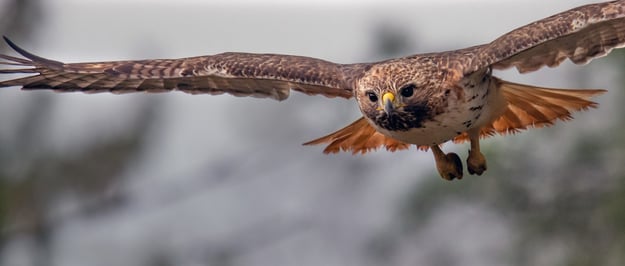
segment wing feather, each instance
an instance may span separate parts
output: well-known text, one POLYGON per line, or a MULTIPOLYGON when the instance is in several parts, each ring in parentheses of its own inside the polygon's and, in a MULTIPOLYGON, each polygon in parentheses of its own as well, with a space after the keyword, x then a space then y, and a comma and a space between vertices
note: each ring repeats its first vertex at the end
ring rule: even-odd
POLYGON ((175 90, 196 94, 227 94, 284 100, 289 96, 290 90, 298 91, 306 94, 348 98, 353 96, 353 81, 360 77, 368 68, 368 64, 358 64, 344 65, 313 58, 287 55, 238 53, 226 53, 209 56, 202 56, 189 58, 124 61, 74 63, 68 64, 43 58, 32 54, 19 47, 5 37, 8 44, 25 59, 1 54, 0 58, 9 62, 0 62, 0 65, 15 65, 31 67, 18 69, 0 69, 0 73, 33 73, 37 75, 1 81, 0 87, 20 86, 24 89, 49 89, 59 91, 83 91, 88 93, 101 92, 123 93, 144 91, 149 92, 165 92, 175 90))
POLYGON ((567 58, 577 64, 585 64, 591 60, 605 55, 613 49, 625 46, 625 0, 586 5, 563 12, 521 27, 506 34, 490 43, 461 50, 463 53, 456 53, 464 58, 464 73, 471 73, 483 68, 506 69, 515 66, 519 72, 523 73, 537 70, 543 66, 556 67, 567 58))

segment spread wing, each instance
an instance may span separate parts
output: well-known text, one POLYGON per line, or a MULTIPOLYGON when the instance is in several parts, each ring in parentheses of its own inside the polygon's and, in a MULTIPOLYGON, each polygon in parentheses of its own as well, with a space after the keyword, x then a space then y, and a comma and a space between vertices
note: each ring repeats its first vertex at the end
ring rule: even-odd
POLYGON ((358 78, 366 70, 367 64, 343 65, 308 57, 269 54, 225 53, 214 55, 175 59, 73 63, 67 64, 43 58, 32 54, 17 46, 5 37, 8 44, 25 58, 21 58, 0 54, 0 59, 8 60, 0 65, 14 65, 22 68, 0 69, 0 73, 25 73, 34 75, 0 82, 0 87, 20 86, 24 89, 49 89, 57 91, 81 91, 89 93, 102 92, 122 93, 143 91, 150 92, 163 92, 175 90, 191 93, 221 94, 226 93, 238 96, 266 97, 281 100, 287 99, 291 89, 311 95, 348 98, 352 97, 352 81, 358 78))
POLYGON ((610 52, 613 48, 619 48, 625 46, 625 0, 586 5, 566 11, 521 27, 504 35, 490 43, 458 51, 459 56, 463 57, 464 73, 470 73, 486 67, 491 67, 495 69, 506 69, 512 67, 516 67, 520 73, 534 71, 544 66, 555 67, 567 58, 577 64, 584 64, 595 58, 603 56, 610 52))

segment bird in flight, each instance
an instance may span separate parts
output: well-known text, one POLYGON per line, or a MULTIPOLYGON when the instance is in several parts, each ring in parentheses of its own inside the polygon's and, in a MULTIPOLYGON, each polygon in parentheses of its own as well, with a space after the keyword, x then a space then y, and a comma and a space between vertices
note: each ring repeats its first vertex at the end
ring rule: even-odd
POLYGON ((61 92, 112 93, 180 91, 195 94, 226 94, 285 100, 292 90, 311 95, 321 95, 331 98, 354 98, 363 116, 340 130, 304 144, 327 144, 324 153, 346 151, 362 154, 382 147, 389 151, 406 149, 413 145, 422 150, 432 150, 439 174, 446 180, 461 179, 463 175, 463 163, 457 154, 442 152, 440 145, 449 141, 458 142, 470 141, 470 148, 466 162, 468 173, 480 175, 487 169, 486 159, 480 150, 480 139, 497 134, 513 133, 527 128, 548 126, 559 120, 571 120, 571 113, 597 106, 591 99, 605 90, 583 89, 578 90, 546 88, 509 82, 493 76, 492 71, 514 67, 521 73, 535 71, 544 66, 556 67, 567 58, 575 64, 584 64, 595 58, 606 55, 614 48, 625 47, 625 0, 581 6, 526 25, 510 32, 489 43, 452 51, 416 55, 370 63, 340 64, 309 57, 273 54, 230 53, 175 59, 157 59, 101 62, 65 63, 44 58, 25 51, 5 37, 5 42, 23 57, 0 55, 1 74, 32 74, 24 77, 0 81, 0 87, 20 86, 25 90, 52 90, 61 92))

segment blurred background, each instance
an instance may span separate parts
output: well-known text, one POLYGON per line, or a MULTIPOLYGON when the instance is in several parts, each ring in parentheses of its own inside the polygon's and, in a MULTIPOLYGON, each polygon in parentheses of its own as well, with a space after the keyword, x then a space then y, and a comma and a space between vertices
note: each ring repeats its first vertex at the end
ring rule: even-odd
MULTIPOLYGON (((561 67, 519 76, 515 71, 495 72, 497 76, 517 82, 553 87, 606 88, 609 92, 597 99, 601 108, 575 114, 576 119, 550 128, 533 130, 512 136, 494 137, 482 142, 489 168, 485 175, 447 183, 438 176, 431 154, 414 149, 395 153, 380 151, 357 157, 350 154, 322 155, 322 147, 304 147, 299 144, 343 127, 360 116, 355 102, 294 94, 285 102, 224 96, 188 95, 182 93, 113 95, 62 94, 44 91, 26 92, 7 87, 0 91, 0 265, 162 265, 441 265, 624 265, 625 256, 625 123, 623 117, 625 54, 619 50, 584 67, 565 62, 561 67)), ((513 28, 591 1, 373 1, 297 1, 278 0, 194 1, 0 0, 0 32, 35 54, 66 62, 183 57, 231 51, 309 55, 340 63, 378 60, 418 53, 455 49, 490 41, 513 28)), ((468 145, 447 145, 443 147, 466 158, 468 145)), ((0 52, 15 55, 5 44, 0 46, 0 52)))

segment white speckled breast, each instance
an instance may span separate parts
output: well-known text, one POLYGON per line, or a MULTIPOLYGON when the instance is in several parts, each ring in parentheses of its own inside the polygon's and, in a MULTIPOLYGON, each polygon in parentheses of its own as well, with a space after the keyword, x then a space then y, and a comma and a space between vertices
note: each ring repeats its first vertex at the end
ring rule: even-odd
POLYGON ((419 145, 437 145, 448 141, 460 134, 474 128, 478 128, 494 120, 491 114, 496 113, 494 108, 499 105, 493 101, 500 100, 500 92, 489 78, 476 84, 468 81, 460 83, 464 85, 464 98, 459 99, 455 97, 449 100, 449 109, 430 120, 424 122, 422 128, 414 128, 407 131, 391 131, 378 127, 371 121, 369 121, 378 131, 385 135, 404 142, 419 145))

